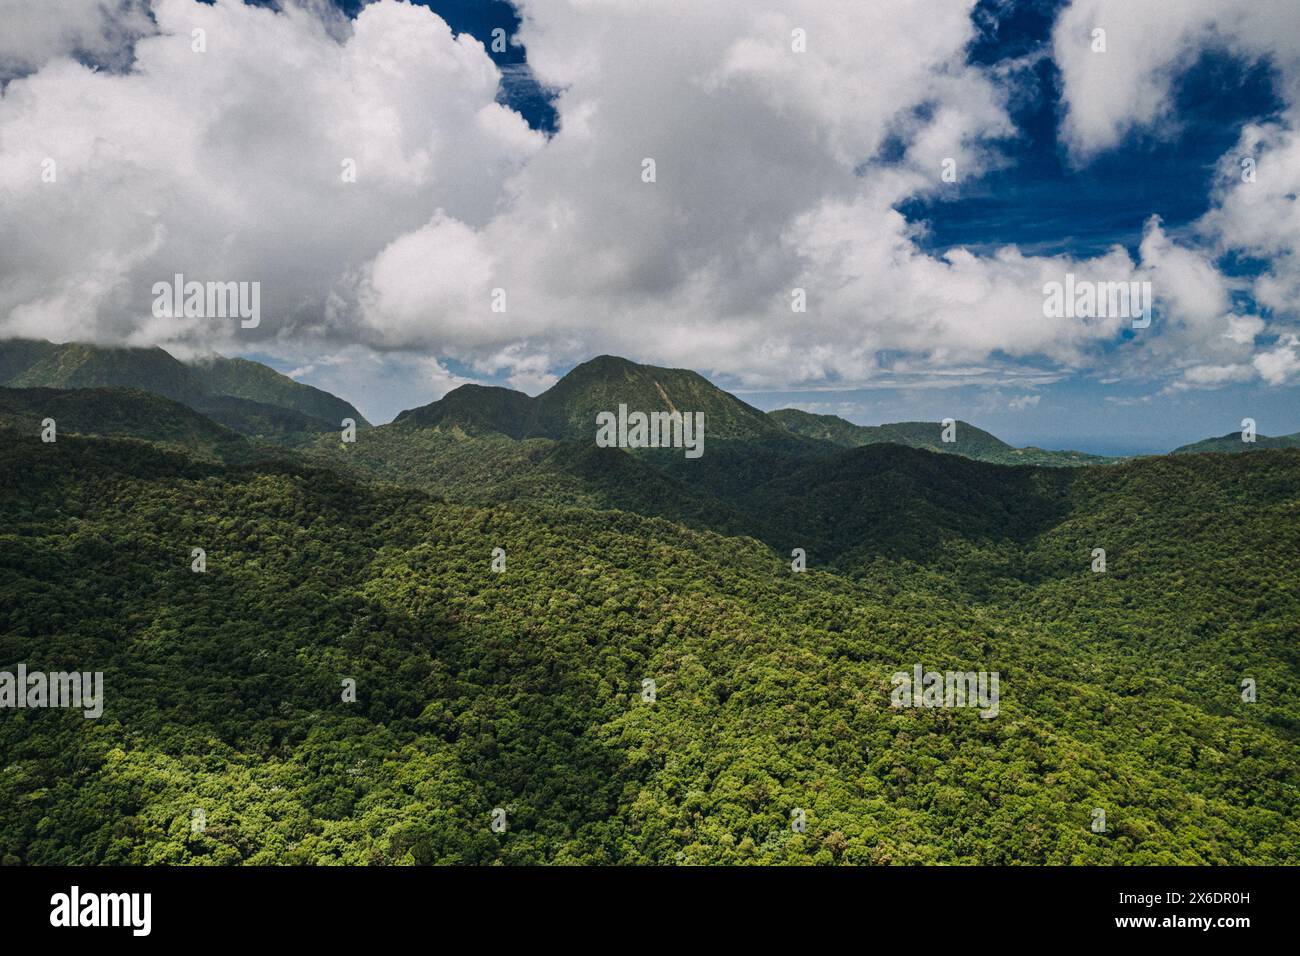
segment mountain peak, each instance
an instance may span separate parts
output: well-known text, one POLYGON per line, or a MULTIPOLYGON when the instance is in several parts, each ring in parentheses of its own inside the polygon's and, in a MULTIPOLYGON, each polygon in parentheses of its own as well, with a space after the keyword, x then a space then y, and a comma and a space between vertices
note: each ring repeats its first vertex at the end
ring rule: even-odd
POLYGON ((515 438, 543 438, 593 441, 597 414, 617 411, 621 404, 632 411, 704 413, 709 438, 746 438, 785 434, 762 411, 739 400, 694 371, 645 365, 617 356, 605 354, 576 365, 553 386, 534 399, 514 390, 490 386, 460 386, 432 404, 403 412, 396 421, 418 427, 460 427, 470 431, 495 432, 515 438))

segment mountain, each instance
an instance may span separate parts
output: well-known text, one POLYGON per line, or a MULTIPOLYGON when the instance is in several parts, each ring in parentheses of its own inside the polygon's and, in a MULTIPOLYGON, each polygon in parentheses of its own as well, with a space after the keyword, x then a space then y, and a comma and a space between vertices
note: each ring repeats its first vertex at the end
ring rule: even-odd
POLYGON ((812 414, 798 409, 788 408, 770 412, 768 416, 793 433, 834 443, 843 447, 857 447, 879 443, 895 443, 937 452, 957 454, 980 461, 1001 464, 1025 464, 1055 466, 1069 466, 1104 463, 1113 459, 1074 451, 1049 451, 1034 447, 1017 448, 966 422, 956 421, 955 442, 942 441, 942 424, 935 422, 907 422, 874 426, 857 425, 837 416, 812 414))
POLYGON ((1240 432, 1231 432, 1226 435, 1189 444, 1174 449, 1173 454, 1254 452, 1269 449, 1300 448, 1300 433, 1275 437, 1257 435, 1254 442, 1243 442, 1240 432))
POLYGON ((0 340, 0 385, 6 384, 57 350, 59 346, 44 340, 20 339, 0 340))
POLYGON ((737 508, 736 497, 759 483, 803 466, 811 458, 840 453, 839 446, 795 435, 693 371, 640 365, 621 358, 601 356, 575 367, 551 388, 535 398, 506 388, 464 384, 431 404, 403 412, 390 424, 369 430, 348 446, 325 434, 303 447, 303 454, 315 462, 365 479, 396 482, 432 491, 469 504, 493 500, 561 506, 615 508, 660 516, 698 528, 747 532, 772 542, 783 537, 780 521, 737 508), (609 449, 595 447, 596 421, 600 412, 616 413, 621 404, 630 412, 704 413, 706 454, 688 460, 680 449, 609 449))
MULTIPOLYGON (((833 450, 879 443, 894 443, 996 463, 1065 466, 1102 463, 1110 459, 1078 452, 1014 447, 965 422, 958 422, 955 443, 942 442, 939 422, 909 422, 877 426, 858 426, 835 416, 810 414, 793 408, 765 413, 712 384, 697 372, 643 365, 606 354, 577 366, 536 399, 510 389, 477 385, 462 385, 431 404, 400 413, 393 423, 407 427, 458 429, 471 436, 493 433, 517 439, 542 438, 593 441, 596 430, 596 415, 626 406, 629 412, 686 411, 705 413, 706 443, 716 450, 740 441, 751 470, 758 457, 821 456, 833 450)), ((710 467, 692 464, 698 477, 710 467)))
POLYGON ((291 410, 326 423, 333 430, 341 430, 343 418, 352 418, 360 428, 370 424, 350 403, 323 390, 296 381, 262 364, 241 358, 230 358, 214 355, 197 360, 190 365, 199 375, 206 392, 211 395, 239 398, 291 410))
POLYGON ((621 403, 630 411, 704 413, 708 439, 752 440, 781 434, 779 428, 761 411, 733 397, 694 371, 642 365, 606 354, 577 366, 537 398, 504 388, 467 385, 456 388, 435 403, 400 413, 393 423, 410 427, 458 427, 469 433, 494 432, 516 438, 541 438, 594 441, 597 414, 617 411, 621 403))
POLYGON ((227 395, 214 395, 197 398, 193 402, 193 407, 215 421, 245 436, 291 446, 299 445, 321 435, 331 435, 337 442, 341 429, 327 421, 313 417, 295 409, 227 395))
POLYGON ((397 415, 392 425, 450 430, 457 429, 473 434, 495 433, 518 439, 532 436, 535 430, 535 400, 521 392, 500 387, 465 384, 447 393, 442 399, 416 409, 404 411, 397 415))
POLYGON ((361 428, 370 425, 351 404, 319 389, 295 381, 259 363, 214 355, 193 363, 182 363, 161 348, 106 347, 82 343, 57 344, 35 340, 0 340, 0 385, 17 388, 57 388, 122 387, 143 389, 212 414, 239 430, 249 426, 260 430, 247 433, 260 437, 299 436, 316 431, 340 429, 342 418, 353 418, 361 428), (276 418, 266 406, 272 406, 303 417, 276 418), (232 399, 256 404, 244 405, 221 399, 232 399))
POLYGON ((715 512, 741 516, 751 535, 775 546, 795 535, 827 556, 852 550, 842 539, 808 538, 809 527, 791 528, 785 508, 771 500, 771 492, 826 468, 830 474, 847 451, 870 444, 895 444, 1006 464, 1077 465, 1107 460, 1077 453, 1016 449, 968 423, 958 423, 956 443, 942 443, 940 422, 915 422, 867 428, 830 416, 815 416, 794 409, 765 414, 690 371, 646 366, 611 356, 601 356, 576 367, 536 399, 506 388, 465 384, 429 405, 403 412, 390 425, 371 430, 354 445, 346 446, 324 434, 303 450, 317 463, 346 470, 358 478, 399 482, 446 495, 452 500, 478 503, 498 495, 520 502, 625 508, 685 521, 684 513, 612 492, 609 468, 556 471, 566 454, 581 455, 594 444, 597 415, 624 406, 630 411, 703 411, 706 425, 705 454, 688 460, 679 449, 640 448, 622 457, 643 463, 629 484, 648 494, 654 485, 645 468, 656 469, 692 502, 690 526, 720 530, 718 522, 701 518, 700 502, 711 502, 715 512), (557 442, 575 445, 570 451, 514 448, 511 443, 557 442))
POLYGON ((777 430, 764 413, 729 394, 694 371, 642 365, 620 358, 604 355, 577 366, 536 400, 538 430, 546 436, 590 440, 594 437, 596 416, 601 412, 617 412, 620 405, 627 405, 627 411, 704 413, 708 440, 754 440, 772 436, 777 430))
POLYGON ((30 343, 3 341, 0 345, 0 366, 16 367, 15 356, 26 354, 37 359, 31 365, 16 371, 0 384, 16 388, 55 388, 64 389, 106 387, 140 388, 177 401, 187 402, 207 393, 198 373, 160 348, 105 347, 81 343, 58 345, 43 343, 48 348, 33 350, 30 343))
POLYGON ((243 437, 183 404, 140 389, 110 388, 0 388, 0 426, 29 437, 40 435, 45 419, 54 419, 56 443, 71 435, 86 435, 107 438, 128 438, 151 442, 165 449, 183 452, 201 459, 233 463, 268 457, 243 437))

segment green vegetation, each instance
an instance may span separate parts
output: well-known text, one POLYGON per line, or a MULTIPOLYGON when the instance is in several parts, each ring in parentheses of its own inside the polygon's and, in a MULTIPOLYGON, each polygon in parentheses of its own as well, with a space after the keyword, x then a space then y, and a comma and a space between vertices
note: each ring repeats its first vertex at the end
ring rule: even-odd
POLYGON ((1189 454, 1213 452, 1222 453, 1236 453, 1285 448, 1300 448, 1300 433, 1290 435, 1270 437, 1258 434, 1254 442, 1243 442, 1240 432, 1232 432, 1222 436, 1204 440, 1175 448, 1173 454, 1189 454))
POLYGON ((57 438, 67 435, 87 435, 148 441, 166 449, 184 452, 201 459, 231 463, 252 461, 275 456, 279 452, 254 444, 227 428, 182 404, 139 389, 112 388, 60 389, 43 388, 17 389, 2 388, 0 392, 0 424, 30 439, 39 436, 44 420, 53 419, 57 438))
POLYGON ((597 413, 616 410, 621 403, 638 412, 704 412, 709 439, 752 440, 779 434, 783 430, 763 412, 735 398, 693 371, 642 365, 612 356, 600 356, 574 368, 550 389, 535 398, 508 389, 470 385, 461 386, 430 405, 400 413, 393 424, 411 427, 459 427, 470 433, 494 432, 516 438, 542 438, 592 441, 597 413))
POLYGON ((330 429, 339 430, 343 418, 352 418, 361 428, 370 424, 351 404, 317 388, 295 381, 262 364, 239 358, 232 359, 214 355, 190 365, 201 377, 206 392, 211 395, 232 397, 284 408, 321 421, 330 429))
POLYGON ((859 426, 833 415, 818 415, 795 409, 783 409, 769 413, 769 417, 793 433, 830 442, 842 447, 858 447, 870 444, 891 443, 943 453, 951 453, 982 461, 1000 464, 1027 464, 1047 466, 1071 466, 1103 463, 1111 459, 1074 451, 1049 451, 1034 447, 1017 448, 966 422, 957 421, 953 442, 942 441, 942 424, 935 422, 909 422, 872 426, 859 426))
MULTIPOLYGON (((305 443, 320 435, 329 434, 337 439, 341 433, 341 428, 291 408, 225 395, 198 398, 194 403, 195 407, 213 420, 244 436, 292 446, 305 443)), ((357 426, 362 428, 360 419, 357 426)))
MULTIPOLYGON (((104 671, 106 702, 101 720, 65 710, 0 710, 0 860, 7 863, 236 863, 1223 864, 1300 862, 1299 650, 1300 450, 1147 458, 1092 468, 1008 467, 881 441, 847 445, 828 435, 796 435, 692 376, 599 359, 548 400, 497 389, 463 390, 343 444, 336 429, 312 435, 272 404, 261 427, 299 446, 260 444, 167 399, 132 389, 0 390, 0 669, 104 671), (647 404, 661 389, 678 408, 728 416, 697 461, 670 450, 599 449, 575 429, 602 403, 647 404), (919 664, 929 669, 998 672, 1000 713, 987 721, 972 709, 892 709, 891 675, 919 664), (39 441, 39 421, 59 420, 58 442, 39 441), (792 549, 807 551, 808 571, 791 572, 792 549), (493 809, 506 809, 507 832, 489 829, 493 809), (191 571, 193 547, 206 550, 207 572, 191 571), (1107 832, 1091 832, 1093 808, 1106 810, 1107 832), (1106 573, 1092 572, 1094 548, 1106 549, 1106 573), (806 833, 790 828, 794 808, 806 811, 806 833), (1257 683, 1258 701, 1242 701, 1243 679, 1257 683), (506 550, 505 572, 492 572, 494 548, 506 550), (356 703, 342 700, 344 680, 356 680, 356 703)), ((233 412, 252 415, 261 400, 236 397, 233 412)))
POLYGON ((213 355, 192 364, 182 363, 160 348, 103 347, 82 343, 54 344, 43 340, 0 340, 0 386, 15 388, 61 388, 124 387, 144 390, 185 404, 242 433, 254 437, 296 442, 315 432, 341 429, 342 418, 353 418, 361 428, 369 424, 350 403, 319 389, 295 381, 259 363, 213 355))

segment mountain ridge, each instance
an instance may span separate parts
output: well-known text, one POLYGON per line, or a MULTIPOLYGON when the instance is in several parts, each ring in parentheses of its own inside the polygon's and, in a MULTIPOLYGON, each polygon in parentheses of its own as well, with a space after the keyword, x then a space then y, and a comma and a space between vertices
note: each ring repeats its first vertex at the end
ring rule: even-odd
POLYGON ((858 447, 880 443, 894 443, 941 453, 955 454, 981 461, 1000 464, 1025 464, 1063 466, 1106 463, 1114 459, 1075 451, 1049 451, 1034 446, 1016 447, 966 421, 955 420, 954 441, 944 442, 942 423, 913 421, 889 423, 873 426, 858 425, 837 416, 816 414, 793 408, 774 410, 767 414, 795 433, 822 438, 844 447, 858 447))
POLYGON ((1288 435, 1271 437, 1257 434, 1254 442, 1243 442, 1241 436, 1241 432, 1237 431, 1220 436, 1205 439, 1175 448, 1170 454, 1233 453, 1243 453, 1271 449, 1300 448, 1300 432, 1288 435))
MULTIPOLYGON (((836 416, 818 415, 791 408, 764 413, 691 370, 644 365, 617 356, 601 355, 576 366, 551 387, 535 397, 505 387, 474 384, 460 385, 433 402, 400 412, 391 424, 403 427, 457 427, 471 434, 493 432, 517 439, 589 440, 594 437, 596 414, 616 411, 620 405, 640 412, 704 412, 707 441, 759 441, 780 445, 788 437, 844 448, 887 442, 1002 464, 1030 464, 1064 466, 1104 463, 1113 459, 1074 451, 1048 451, 1034 447, 1016 448, 968 422, 957 421, 956 442, 943 442, 939 422, 905 422, 871 426, 856 425, 836 416)), ((798 445, 799 451, 812 451, 812 445, 798 445)))
POLYGON ((184 363, 160 347, 115 347, 79 342, 57 343, 36 339, 0 340, 0 386, 19 388, 136 388, 162 396, 218 418, 227 416, 229 426, 239 430, 246 419, 268 420, 267 405, 306 417, 309 421, 294 418, 295 428, 283 421, 269 427, 267 436, 341 428, 342 418, 353 418, 361 429, 370 425, 351 403, 325 391, 293 380, 266 365, 241 358, 229 358, 215 354, 184 363), (242 406, 218 399, 231 399, 255 404, 242 406))
MULTIPOLYGON (((1113 463, 1124 459, 1069 450, 1048 450, 1033 446, 1016 447, 965 420, 957 420, 955 441, 943 442, 940 422, 912 421, 860 426, 843 418, 790 407, 765 412, 739 399, 693 370, 652 366, 604 353, 578 365, 537 397, 503 386, 469 383, 456 387, 435 401, 401 411, 388 425, 404 428, 459 429, 470 435, 493 433, 517 440, 587 441, 594 437, 596 413, 615 412, 620 404, 641 412, 703 411, 707 422, 706 439, 716 447, 735 441, 763 445, 777 454, 828 454, 828 447, 852 448, 881 443, 891 443, 998 464, 1067 467, 1113 463)), ((0 340, 0 388, 138 388, 180 402, 247 437, 295 446, 339 429, 344 418, 352 418, 360 429, 374 428, 348 400, 294 380, 261 363, 213 354, 184 363, 160 347, 122 347, 21 338, 0 340)), ((1300 447, 1300 433, 1241 442, 1236 432, 1175 447, 1165 455, 1300 447)))

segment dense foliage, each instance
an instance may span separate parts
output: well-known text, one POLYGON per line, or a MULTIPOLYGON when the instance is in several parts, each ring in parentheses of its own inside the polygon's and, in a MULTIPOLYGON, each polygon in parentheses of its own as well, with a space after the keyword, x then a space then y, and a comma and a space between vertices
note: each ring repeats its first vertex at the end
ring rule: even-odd
POLYGON ((752 446, 753 470, 738 469, 745 447, 712 449, 697 461, 399 426, 364 431, 352 447, 323 436, 306 461, 223 461, 135 441, 67 436, 45 445, 30 431, 0 431, 0 668, 103 670, 107 701, 101 720, 62 710, 0 710, 0 856, 7 863, 1294 863, 1300 861, 1299 613, 1300 451, 1152 459, 1094 469, 1006 468, 884 444, 802 459, 785 446, 752 446), (986 721, 971 709, 891 709, 890 675, 917 665, 1000 673, 1000 714, 986 721), (791 572, 791 548, 808 550, 808 572, 791 572), (207 572, 191 571, 191 548, 206 549, 207 572), (1107 549, 1107 572, 1091 571, 1093 548, 1107 549), (1243 678, 1257 682, 1258 702, 1241 700, 1243 678), (1094 808, 1106 810, 1107 832, 1091 831, 1094 808), (493 809, 506 810, 506 832, 490 829, 493 809), (492 572, 493 548, 507 552, 505 572, 492 572), (806 833, 791 829, 794 809, 806 811, 806 833), (357 681, 356 703, 341 699, 347 678, 357 681), (655 701, 643 701, 643 680, 655 680, 655 701))
POLYGON ((106 347, 85 343, 57 344, 42 340, 0 340, 0 386, 15 388, 49 388, 72 389, 112 387, 142 389, 191 406, 239 430, 239 416, 267 416, 266 404, 313 419, 316 425, 299 431, 341 427, 342 418, 350 417, 363 427, 369 424, 351 404, 327 392, 296 381, 258 362, 215 355, 190 363, 183 363, 161 348, 106 347), (233 416, 227 423, 222 415, 233 416))
POLYGON ((1207 452, 1230 453, 1251 452, 1271 449, 1290 448, 1300 448, 1300 433, 1282 436, 1272 436, 1256 435, 1254 441, 1250 442, 1243 441, 1241 432, 1232 432, 1225 435, 1200 441, 1174 449, 1173 454, 1202 453, 1207 452))
POLYGON ((833 415, 812 414, 798 409, 781 409, 768 414, 769 418, 776 421, 792 433, 829 442, 847 448, 884 443, 899 444, 941 453, 950 453, 992 463, 1055 466, 1069 466, 1104 463, 1110 459, 1075 451, 1049 451, 1034 447, 1017 448, 964 421, 955 421, 950 441, 944 441, 942 424, 938 422, 906 422, 872 426, 857 425, 833 415))

